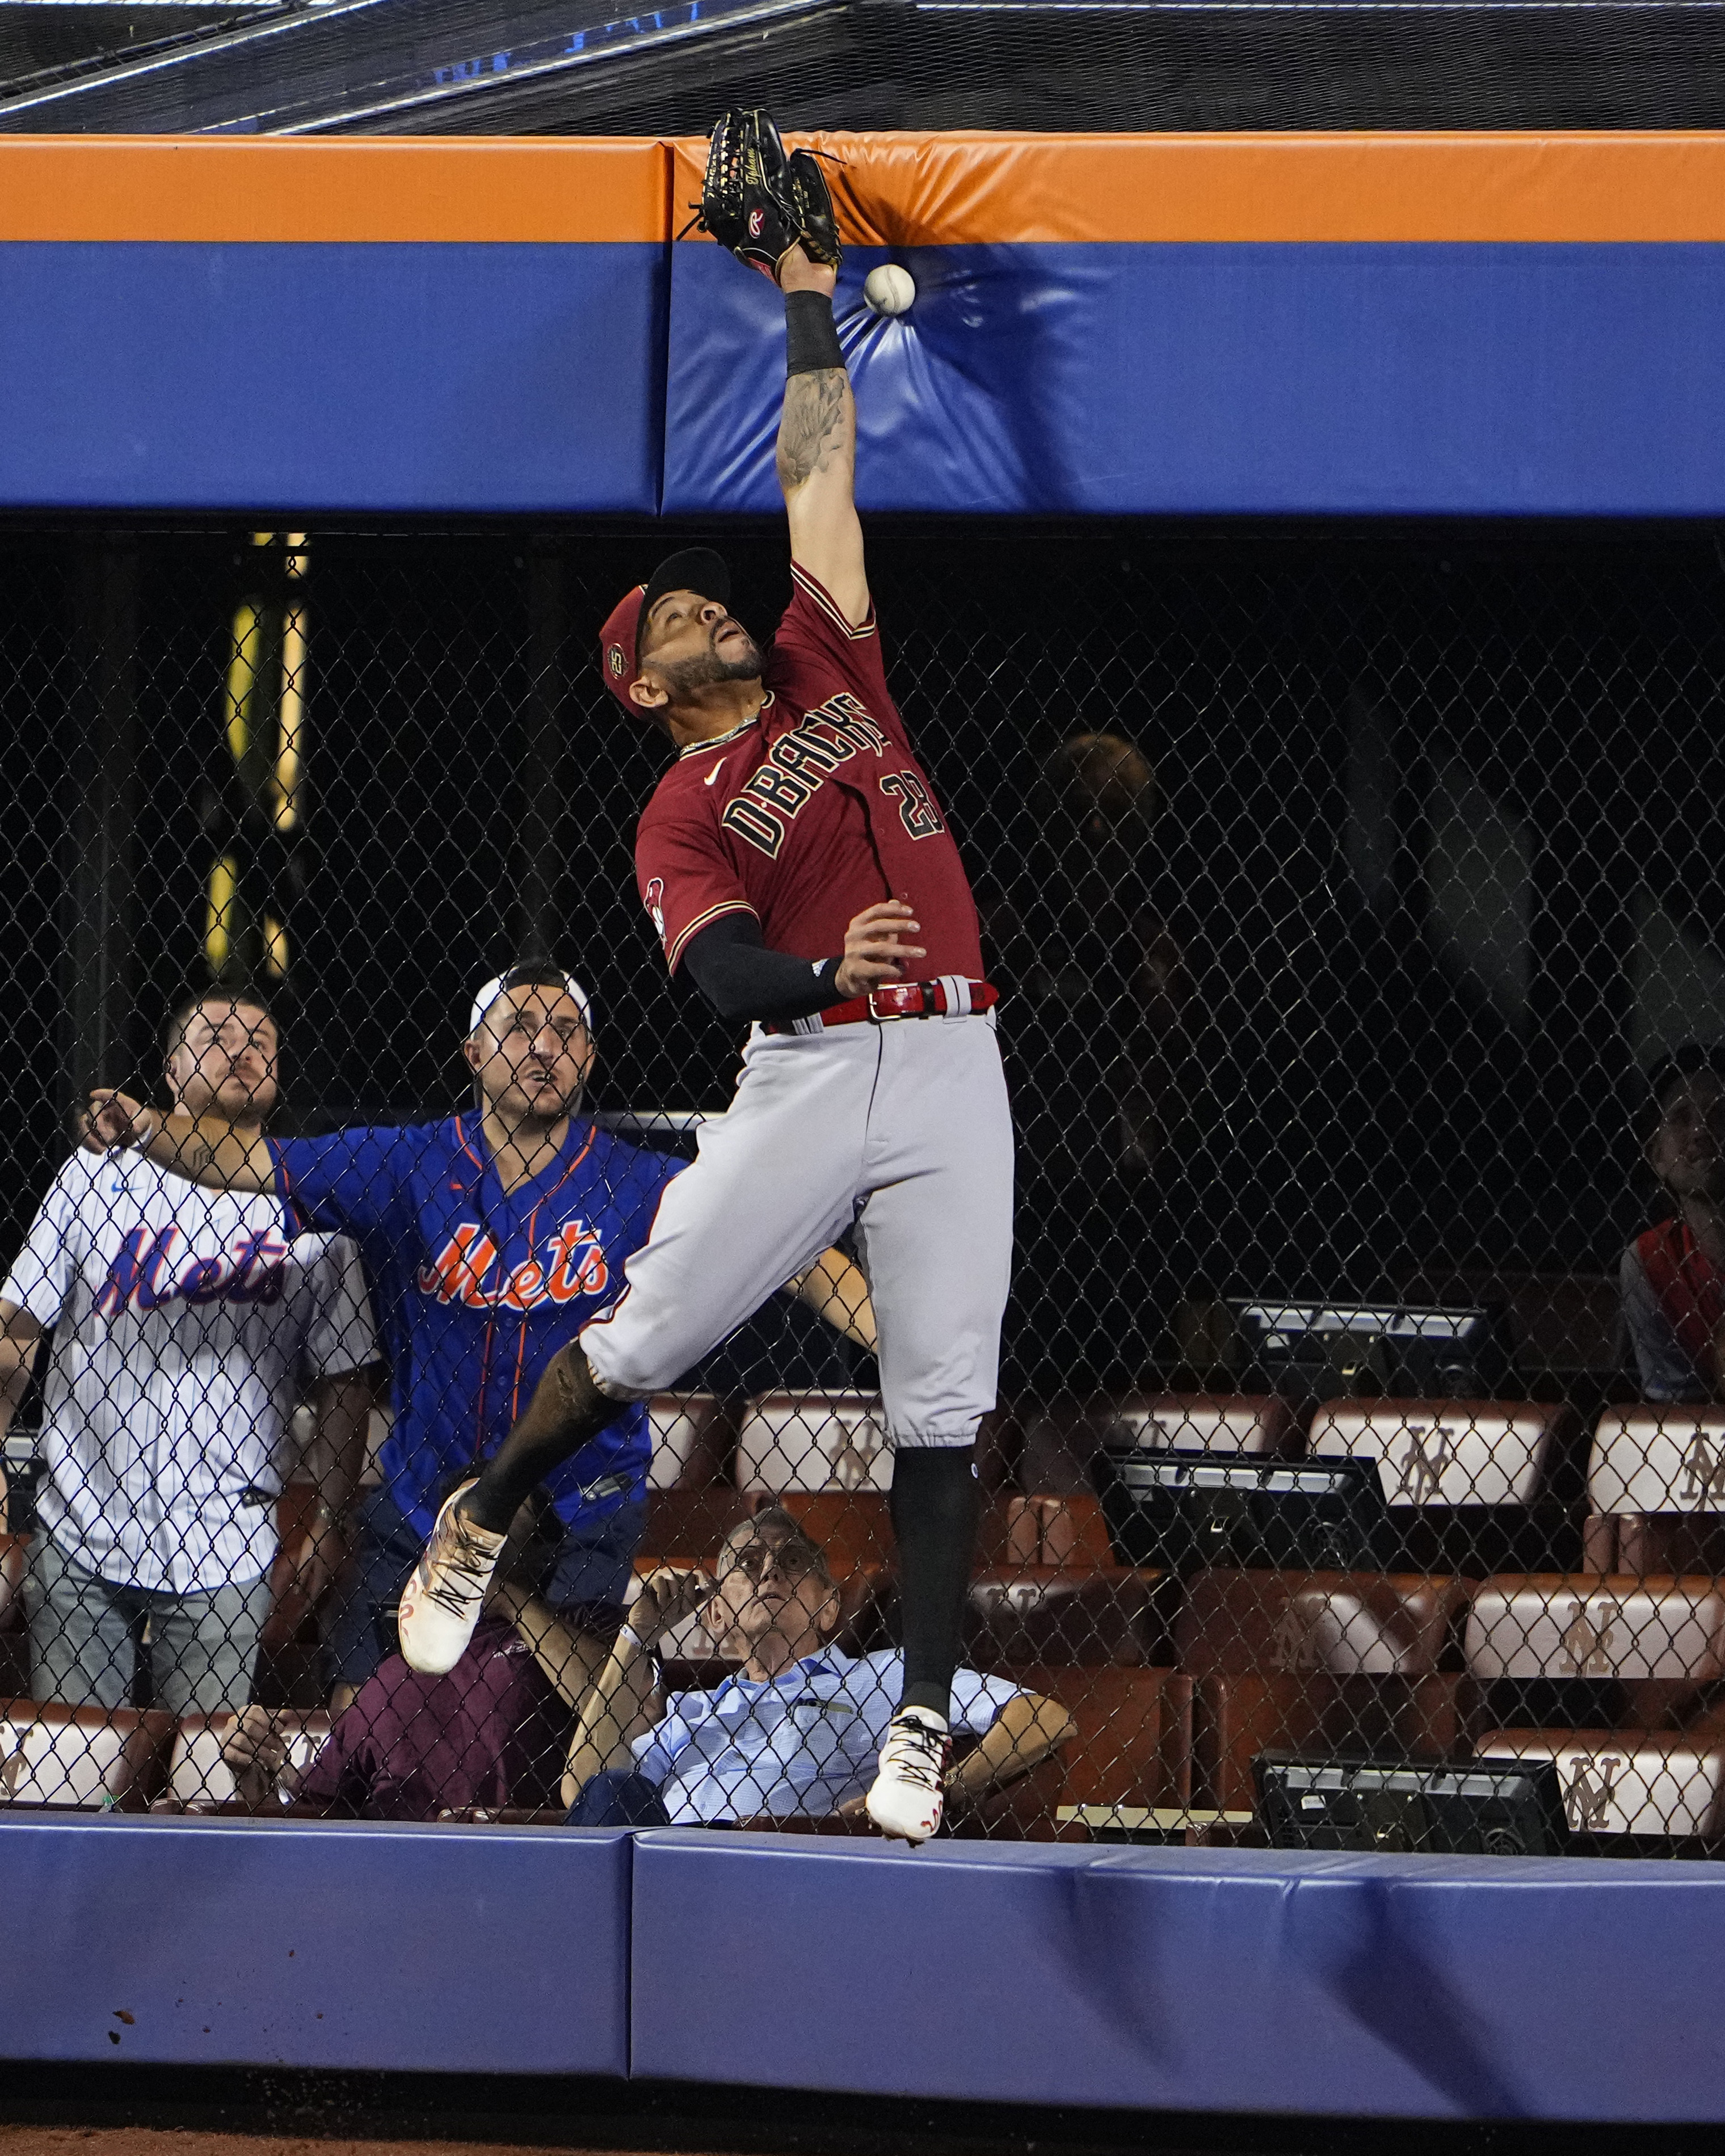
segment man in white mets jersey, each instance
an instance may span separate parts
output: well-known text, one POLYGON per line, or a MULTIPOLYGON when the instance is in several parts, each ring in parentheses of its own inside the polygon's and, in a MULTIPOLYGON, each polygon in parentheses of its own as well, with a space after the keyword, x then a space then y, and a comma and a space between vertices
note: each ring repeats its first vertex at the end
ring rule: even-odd
POLYGON ((955 843, 887 689, 853 494, 855 411, 831 311, 835 273, 793 245, 778 264, 787 308, 788 373, 776 458, 789 519, 794 595, 768 651, 730 613, 726 565, 701 548, 675 555, 619 603, 601 633, 605 682, 632 718, 660 726, 677 752, 639 825, 638 883, 673 972, 686 973, 726 1019, 753 1021, 733 1106, 703 1127, 696 1163, 665 1188, 648 1242, 628 1262, 623 1296, 557 1357, 499 1452, 447 1506, 399 1610, 403 1652, 419 1669, 448 1669, 465 1648, 509 1524, 526 1495, 608 1419, 684 1372, 852 1224, 876 1312, 884 1408, 896 1455, 891 1507, 901 1559, 904 1685, 867 1804, 880 1830, 916 1843, 939 1825, 948 1753, 947 1714, 977 1513, 973 1440, 995 1399, 999 1328, 1009 1277, 1013 1158, 1007 1097, 969 886, 955 843))
MULTIPOLYGON (((357 1248, 343 1238, 293 1232, 275 1196, 210 1191, 140 1155, 79 1152, 62 1167, 0 1291, 0 1400, 8 1419, 25 1390, 41 1332, 54 1329, 42 1439, 47 1466, 24 1588, 35 1698, 113 1708, 131 1701, 136 1628, 147 1617, 155 1705, 177 1714, 244 1707, 269 1601, 290 1418, 309 1392, 314 1418, 308 1463, 319 1490, 319 1508, 294 1559, 296 1586, 314 1602, 345 1553, 343 1521, 361 1471, 378 1344, 357 1248)), ((166 1078, 177 1111, 255 1132, 275 1104, 278 1040, 275 1020, 256 998, 218 988, 182 1004, 169 1024, 166 1078)))

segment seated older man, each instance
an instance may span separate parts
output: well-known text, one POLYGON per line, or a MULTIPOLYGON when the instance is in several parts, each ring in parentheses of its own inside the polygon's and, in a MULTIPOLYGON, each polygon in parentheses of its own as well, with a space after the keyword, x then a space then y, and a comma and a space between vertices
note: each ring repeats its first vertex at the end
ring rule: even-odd
MULTIPOLYGON (((901 1688, 901 1656, 896 1650, 852 1656, 828 1644, 838 1623, 841 1599, 823 1552, 783 1508, 770 1507, 738 1526, 721 1546, 714 1575, 661 1573, 640 1588, 608 1660, 583 1703, 562 1785, 572 1825, 724 1824, 752 1817, 859 1816, 901 1688), (656 1645, 696 1609, 722 1655, 740 1660, 743 1667, 714 1690, 663 1694, 656 1645)), ((952 1772, 947 1791, 947 1816, 955 1817, 1037 1765, 1074 1731, 1065 1708, 1002 1679, 959 1668, 952 1686, 952 1732, 981 1739, 952 1772)))

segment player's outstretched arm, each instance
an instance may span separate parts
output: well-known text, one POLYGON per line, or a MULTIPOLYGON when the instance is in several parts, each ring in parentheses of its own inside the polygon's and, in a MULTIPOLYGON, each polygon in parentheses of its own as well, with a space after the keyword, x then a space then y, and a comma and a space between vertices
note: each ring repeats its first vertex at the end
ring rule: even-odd
POLYGON ((862 532, 854 499, 855 416, 854 400, 830 315, 837 271, 810 259, 799 245, 792 248, 779 265, 779 281, 786 295, 788 370, 777 446, 776 469, 787 506, 793 558, 822 584, 853 627, 865 620, 870 607, 862 532))

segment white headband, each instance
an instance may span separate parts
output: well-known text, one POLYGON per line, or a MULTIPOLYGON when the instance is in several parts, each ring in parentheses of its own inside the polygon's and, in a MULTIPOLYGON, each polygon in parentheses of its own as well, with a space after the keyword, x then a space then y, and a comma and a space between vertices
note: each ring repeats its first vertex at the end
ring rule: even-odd
MULTIPOLYGON (((469 1036, 477 1031, 489 1010, 504 990, 509 973, 491 978, 480 987, 475 993, 470 1008, 469 1036)), ((571 974, 559 972, 555 975, 578 1009, 585 1029, 592 1034, 592 1018, 590 1000, 586 991, 571 974)), ((551 980, 544 983, 521 982, 516 985, 528 987, 537 985, 552 986, 551 980)), ((544 970, 550 974, 555 970, 548 968, 544 970)))

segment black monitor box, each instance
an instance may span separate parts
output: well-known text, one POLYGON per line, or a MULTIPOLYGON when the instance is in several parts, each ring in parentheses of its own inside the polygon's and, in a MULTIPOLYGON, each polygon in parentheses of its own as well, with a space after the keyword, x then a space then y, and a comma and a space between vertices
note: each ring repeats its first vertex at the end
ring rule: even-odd
POLYGON ((1501 1306, 1435 1306, 1296 1303, 1234 1299, 1229 1304, 1245 1354, 1250 1382, 1287 1397, 1317 1400, 1364 1394, 1410 1399, 1487 1399, 1496 1397, 1512 1372, 1512 1345, 1507 1312, 1501 1306))
POLYGON ((1188 1450, 1107 1450, 1098 1457, 1095 1471, 1113 1547, 1122 1563, 1185 1573, 1208 1563, 1332 1571, 1373 1568, 1383 1564, 1390 1534, 1377 1461, 1365 1459, 1316 1460, 1302 1462, 1188 1450))
POLYGON ((1557 1767, 1552 1760, 1476 1760, 1450 1765, 1346 1756, 1315 1757, 1268 1751, 1253 1761, 1260 1819, 1273 1846, 1286 1848, 1497 1855, 1562 1855, 1568 1846, 1568 1835, 1557 1767))

